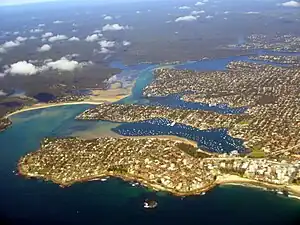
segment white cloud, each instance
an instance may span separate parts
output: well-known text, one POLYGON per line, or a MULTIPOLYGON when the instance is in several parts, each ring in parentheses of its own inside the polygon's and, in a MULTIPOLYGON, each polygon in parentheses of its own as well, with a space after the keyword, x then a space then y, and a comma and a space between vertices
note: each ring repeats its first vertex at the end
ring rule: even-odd
POLYGON ((69 38, 69 41, 79 41, 81 40, 77 37, 73 36, 74 37, 69 38))
POLYGON ((115 46, 115 42, 113 41, 101 40, 103 41, 98 42, 102 48, 111 48, 115 46))
POLYGON ((0 78, 5 76, 5 73, 0 72, 0 78))
POLYGON ((136 11, 136 14, 140 14, 141 12, 140 11, 136 11))
POLYGON ((98 29, 97 29, 92 33, 101 33, 102 31, 98 29))
POLYGON ((127 41, 124 41, 122 42, 123 46, 127 46, 131 45, 131 42, 127 41))
POLYGON ((39 68, 32 64, 27 62, 28 61, 20 61, 13 64, 12 63, 6 71, 5 69, 5 73, 8 73, 16 75, 33 75, 39 72, 39 68))
POLYGON ((44 27, 46 25, 44 24, 38 24, 38 27, 44 27))
POLYGON ((190 7, 188 6, 181 6, 177 9, 183 10, 190 9, 190 7))
POLYGON ((106 24, 102 29, 102 31, 116 31, 128 29, 130 28, 127 26, 123 26, 119 24, 106 24))
POLYGON ((34 64, 32 63, 36 63, 40 62, 36 59, 37 60, 28 60, 28 62, 34 64))
POLYGON ((289 7, 300 7, 300 2, 294 1, 290 1, 282 3, 282 6, 289 7))
MULTIPOLYGON (((8 94, 6 93, 2 90, 0 90, 0 96, 6 96, 8 94)), ((1 73, 0 76, 1 78, 1 73)), ((3 73, 3 75, 4 75, 4 74, 3 73)))
POLYGON ((184 16, 176 18, 175 22, 179 22, 184 21, 188 22, 197 20, 197 17, 190 15, 186 16, 184 16))
POLYGON ((39 33, 43 32, 43 29, 38 28, 36 29, 32 29, 31 28, 30 33, 39 33))
POLYGON ((106 53, 111 53, 111 51, 109 49, 105 48, 101 48, 101 50, 97 53, 108 54, 106 53))
MULTIPOLYGON (((0 5, 1 6, 10 6, 23 5, 28 4, 49 2, 54 2, 58 0, 1 0, 0 5)), ((33 20, 36 17, 32 17, 33 20)))
POLYGON ((214 17, 210 15, 209 15, 204 18, 208 19, 212 19, 214 17))
POLYGON ((203 2, 198 1, 200 2, 195 3, 195 6, 198 6, 206 4, 203 2))
POLYGON ((69 60, 70 60, 80 56, 80 54, 74 53, 73 54, 69 54, 64 57, 69 60))
POLYGON ((20 36, 16 38, 16 41, 19 42, 23 42, 27 40, 29 38, 25 37, 22 37, 20 36))
POLYGON ((224 11, 224 14, 229 14, 231 12, 227 11, 224 11))
POLYGON ((49 68, 64 71, 72 71, 78 68, 82 67, 82 64, 74 60, 68 60, 67 58, 63 57, 61 59, 56 61, 46 63, 49 68))
POLYGON ((93 35, 88 35, 85 40, 85 41, 89 42, 93 42, 98 41, 101 36, 97 34, 91 34, 93 35))
POLYGON ((52 22, 54 23, 52 24, 59 24, 63 23, 63 21, 57 20, 52 22))
POLYGON ((21 32, 18 31, 13 32, 14 35, 17 35, 21 32))
POLYGON ((196 15, 205 13, 205 11, 203 10, 199 11, 193 11, 192 10, 191 15, 196 15))
POLYGON ((16 41, 8 41, 4 43, 1 47, 5 49, 16 47, 20 45, 20 42, 16 41))
POLYGON ((42 37, 43 38, 47 38, 53 36, 53 33, 51 32, 47 32, 43 34, 42 37))
POLYGON ((34 36, 30 36, 29 38, 30 40, 34 40, 38 38, 34 36))
POLYGON ((50 50, 51 48, 51 46, 47 44, 44 44, 44 45, 37 49, 37 51, 41 52, 45 52, 50 50))
POLYGON ((104 20, 112 20, 114 18, 111 16, 106 16, 105 15, 104 20))
POLYGON ((244 14, 259 14, 259 12, 255 11, 249 11, 244 14))
POLYGON ((10 74, 17 75, 15 74, 22 75, 32 75, 51 69, 63 71, 72 71, 78 68, 81 68, 85 66, 93 64, 91 61, 85 62, 79 62, 74 60, 70 60, 65 57, 62 57, 62 58, 56 61, 51 60, 53 59, 48 59, 44 60, 44 65, 43 65, 39 67, 31 63, 34 61, 20 61, 13 64, 9 66, 5 66, 5 73, 3 74, 10 74))
POLYGON ((115 75, 111 77, 107 80, 107 83, 113 83, 117 81, 118 80, 117 75, 115 75))
POLYGON ((55 35, 57 36, 53 36, 48 39, 49 42, 52 42, 64 40, 68 39, 69 38, 65 35, 55 35))
POLYGON ((0 47, 0 53, 6 53, 7 52, 6 49, 1 46, 0 47))

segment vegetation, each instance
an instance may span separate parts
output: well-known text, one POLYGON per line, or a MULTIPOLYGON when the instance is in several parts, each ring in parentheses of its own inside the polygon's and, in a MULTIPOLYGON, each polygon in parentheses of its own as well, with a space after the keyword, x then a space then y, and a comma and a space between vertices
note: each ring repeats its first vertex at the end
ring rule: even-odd
POLYGON ((263 150, 261 145, 258 145, 254 146, 250 149, 252 150, 250 154, 249 155, 250 158, 264 158, 265 156, 265 152, 263 150))
POLYGON ((209 155, 205 153, 197 151, 199 149, 191 145, 184 143, 179 143, 178 145, 177 143, 177 147, 189 155, 195 158, 205 158, 209 157, 209 155))

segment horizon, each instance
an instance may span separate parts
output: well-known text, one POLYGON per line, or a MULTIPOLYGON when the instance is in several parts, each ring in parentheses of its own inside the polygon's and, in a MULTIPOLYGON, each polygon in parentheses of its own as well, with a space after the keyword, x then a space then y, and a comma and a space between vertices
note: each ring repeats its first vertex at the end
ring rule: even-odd
MULTIPOLYGON (((79 0, 2 0, 0 3, 0 7, 11 6, 17 6, 30 5, 48 3, 76 3, 82 2, 83 3, 97 3, 95 2, 101 3, 99 2, 105 3, 103 2, 110 3, 116 3, 121 2, 125 3, 136 2, 140 2, 159 1, 157 0, 91 0, 87 1, 79 0)), ((279 4, 277 5, 285 4, 285 6, 295 7, 299 7, 300 5, 300 0, 263 0, 266 2, 276 2, 279 4)), ((191 1, 175 1, 183 4, 191 1)), ((239 0, 222 0, 220 1, 217 2, 227 1, 241 1, 239 0)), ((195 2, 200 2, 204 0, 202 0, 195 0, 195 2)), ((174 2, 174 0, 170 0, 170 2, 174 2)), ((216 3, 217 1, 212 1, 216 3)))
MULTIPOLYGON (((126 3, 138 1, 144 1, 142 0, 102 0, 90 0, 87 2, 88 1, 78 0, 2 0, 0 3, 0 7, 9 6, 15 6, 30 5, 46 3, 54 3, 79 2, 86 3, 105 2, 110 3, 121 2, 126 2, 126 3)), ((159 1, 157 0, 147 0, 144 2, 153 1, 159 1)))

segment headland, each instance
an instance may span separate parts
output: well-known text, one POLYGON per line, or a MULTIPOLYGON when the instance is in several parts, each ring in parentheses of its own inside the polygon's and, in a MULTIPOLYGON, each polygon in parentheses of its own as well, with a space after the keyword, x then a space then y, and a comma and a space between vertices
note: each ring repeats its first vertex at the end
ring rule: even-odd
POLYGON ((300 178, 300 166, 297 161, 286 163, 263 159, 256 159, 234 156, 212 156, 203 154, 196 158, 189 154, 190 151, 198 151, 195 147, 184 142, 155 138, 101 138, 90 140, 83 140, 76 138, 70 138, 58 139, 44 139, 39 150, 28 154, 20 159, 18 166, 19 173, 27 177, 34 177, 52 181, 64 187, 69 186, 74 183, 100 179, 107 176, 119 177, 126 180, 139 182, 145 186, 158 191, 166 191, 179 196, 196 195, 209 190, 217 185, 235 183, 252 185, 287 191, 295 195, 300 195, 298 182, 300 178))

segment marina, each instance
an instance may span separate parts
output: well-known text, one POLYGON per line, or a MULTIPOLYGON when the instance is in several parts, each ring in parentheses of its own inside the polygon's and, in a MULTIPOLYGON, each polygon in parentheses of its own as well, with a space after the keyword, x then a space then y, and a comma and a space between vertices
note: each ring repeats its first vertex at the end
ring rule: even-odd
POLYGON ((172 126, 170 126, 173 122, 166 119, 154 119, 135 123, 127 123, 120 125, 112 130, 117 133, 124 136, 145 136, 168 135, 172 135, 176 136, 197 142, 199 147, 213 153, 229 153, 234 150, 236 150, 240 153, 245 153, 245 149, 242 145, 242 141, 229 136, 226 129, 215 129, 204 131, 182 124, 177 123, 172 126))

